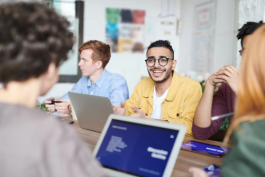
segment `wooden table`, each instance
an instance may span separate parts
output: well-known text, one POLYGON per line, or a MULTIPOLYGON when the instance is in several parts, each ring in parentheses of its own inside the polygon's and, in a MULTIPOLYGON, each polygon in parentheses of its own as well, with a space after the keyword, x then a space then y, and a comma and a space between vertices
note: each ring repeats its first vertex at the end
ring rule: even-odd
MULTIPOLYGON (((197 167, 201 168, 212 164, 220 165, 222 162, 223 158, 218 158, 191 152, 183 150, 180 150, 175 166, 173 170, 172 175, 174 177, 186 177, 191 176, 188 170, 191 167, 197 167)), ((77 121, 75 121, 71 126, 74 128, 87 144, 89 148, 93 151, 96 144, 99 138, 100 134, 101 133, 91 131, 84 129, 80 128, 80 127, 77 121)), ((201 140, 196 140, 197 141, 220 146, 227 147, 231 146, 228 144, 210 140, 204 140, 200 141, 201 140)), ((185 142, 192 140, 195 140, 195 139, 191 136, 185 136, 184 141, 185 142)), ((72 121, 72 117, 63 117, 64 119, 68 121, 72 121)))

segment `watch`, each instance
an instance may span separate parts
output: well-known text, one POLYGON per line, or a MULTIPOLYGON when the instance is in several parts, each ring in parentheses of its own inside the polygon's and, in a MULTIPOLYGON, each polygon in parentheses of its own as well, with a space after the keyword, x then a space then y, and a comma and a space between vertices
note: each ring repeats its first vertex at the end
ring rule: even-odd
POLYGON ((71 105, 70 103, 67 107, 67 108, 71 115, 72 112, 70 108, 71 106, 71 105))

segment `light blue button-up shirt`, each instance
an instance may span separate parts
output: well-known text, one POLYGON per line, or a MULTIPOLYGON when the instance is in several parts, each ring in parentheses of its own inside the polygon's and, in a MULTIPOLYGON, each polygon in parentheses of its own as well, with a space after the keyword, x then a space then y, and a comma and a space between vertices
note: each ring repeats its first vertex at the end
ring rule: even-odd
MULTIPOLYGON (((129 97, 129 93, 127 83, 125 79, 121 75, 113 73, 111 73, 104 69, 103 73, 101 75, 97 81, 93 84, 91 84, 91 82, 90 77, 83 76, 73 87, 70 91, 70 92, 74 92, 84 94, 94 95, 99 96, 108 97, 113 105, 118 106, 120 106, 120 104, 123 100, 125 102, 129 97)), ((64 99, 69 99, 68 93, 67 93, 61 97, 64 99)))

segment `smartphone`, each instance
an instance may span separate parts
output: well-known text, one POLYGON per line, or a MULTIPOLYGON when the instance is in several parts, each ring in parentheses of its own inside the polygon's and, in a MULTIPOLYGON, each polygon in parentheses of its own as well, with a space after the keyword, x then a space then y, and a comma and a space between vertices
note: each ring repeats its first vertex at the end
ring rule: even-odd
POLYGON ((202 168, 207 174, 209 177, 220 177, 221 175, 221 171, 220 167, 219 167, 216 165, 213 164, 202 168))
POLYGON ((52 100, 51 103, 52 104, 58 103, 62 103, 62 101, 56 101, 52 100))
POLYGON ((185 150, 202 154, 217 157, 221 157, 225 154, 230 151, 230 149, 218 146, 208 144, 200 142, 194 141, 188 141, 190 142, 183 143, 181 147, 181 149, 185 150))

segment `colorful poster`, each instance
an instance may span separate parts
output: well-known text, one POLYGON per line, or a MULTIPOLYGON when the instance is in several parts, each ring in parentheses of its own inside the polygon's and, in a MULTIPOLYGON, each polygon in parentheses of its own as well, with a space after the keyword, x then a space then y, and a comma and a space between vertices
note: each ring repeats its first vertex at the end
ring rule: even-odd
POLYGON ((132 53, 132 11, 129 9, 121 9, 120 12, 121 22, 120 20, 119 29, 118 46, 118 53, 132 53))
POLYGON ((144 51, 144 38, 145 30, 144 26, 145 18, 145 11, 143 10, 120 9, 114 8, 107 8, 106 11, 106 42, 111 46, 112 52, 125 53, 143 53, 144 51))
POLYGON ((113 52, 117 52, 117 48, 118 34, 118 24, 116 23, 107 23, 106 26, 106 43, 110 45, 112 53, 113 52))
POLYGON ((119 13, 119 9, 115 8, 107 8, 106 11, 106 43, 110 45, 112 53, 113 52, 117 52, 118 38, 118 31, 119 33, 118 27, 119 17, 120 19, 119 13))
POLYGON ((106 22, 109 23, 118 23, 119 21, 119 17, 120 17, 119 13, 119 9, 115 8, 107 8, 106 11, 106 22))
POLYGON ((215 24, 216 2, 212 0, 196 6, 195 7, 194 21, 193 54, 192 69, 197 72, 199 73, 203 73, 208 72, 212 73, 213 67, 213 56, 214 46, 215 24))
POLYGON ((144 26, 145 18, 145 11, 143 10, 133 10, 133 17, 132 34, 132 43, 133 41, 132 48, 132 52, 135 53, 143 53, 144 51, 144 36, 145 30, 144 26))
POLYGON ((130 39, 119 39, 118 44, 118 53, 132 53, 132 40, 130 39))

